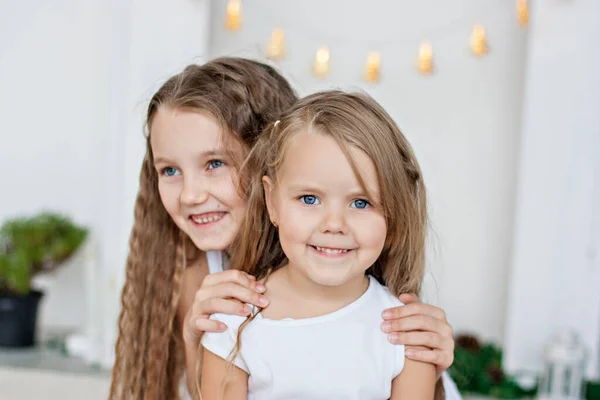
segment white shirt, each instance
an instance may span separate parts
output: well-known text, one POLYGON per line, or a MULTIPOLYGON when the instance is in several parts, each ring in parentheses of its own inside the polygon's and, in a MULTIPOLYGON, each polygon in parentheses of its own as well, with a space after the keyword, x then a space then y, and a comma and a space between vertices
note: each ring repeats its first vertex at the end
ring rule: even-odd
MULTIPOLYGON (((392 381, 403 369, 405 356, 404 346, 389 343, 387 336, 380 328, 381 313, 387 308, 403 304, 375 279, 370 277, 369 286, 365 293, 352 303, 332 313, 314 318, 273 320, 264 318, 259 314, 242 332, 241 349, 233 363, 248 373, 248 400, 330 400, 334 399, 357 400, 386 400, 390 398, 392 381)), ((229 329, 223 333, 204 333, 202 343, 205 348, 226 360, 236 344, 238 328, 246 317, 216 314, 212 317, 225 323, 229 329)))
MULTIPOLYGON (((211 251, 206 253, 209 271, 210 274, 222 271, 228 267, 226 260, 222 252, 216 251, 211 251)), ((444 386, 446 393, 445 400, 463 400, 455 385, 448 373, 444 372, 442 376, 444 386)), ((186 381, 185 382, 185 376, 182 382, 182 400, 191 400, 191 397, 187 389, 186 381)), ((375 324, 375 326, 379 327, 381 322, 380 317, 375 324)), ((381 314, 374 311, 373 314, 378 316, 381 314)))

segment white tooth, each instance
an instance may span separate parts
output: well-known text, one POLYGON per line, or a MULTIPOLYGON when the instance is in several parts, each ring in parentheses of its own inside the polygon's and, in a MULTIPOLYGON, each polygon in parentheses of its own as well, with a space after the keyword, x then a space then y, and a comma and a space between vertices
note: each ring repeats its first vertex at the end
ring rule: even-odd
POLYGON ((196 223, 200 224, 204 224, 217 221, 221 219, 224 216, 220 215, 216 215, 216 216, 205 217, 193 216, 192 218, 196 223))
POLYGON ((318 246, 315 246, 315 248, 319 251, 324 252, 328 254, 340 254, 348 252, 350 250, 344 249, 336 249, 326 248, 318 246))

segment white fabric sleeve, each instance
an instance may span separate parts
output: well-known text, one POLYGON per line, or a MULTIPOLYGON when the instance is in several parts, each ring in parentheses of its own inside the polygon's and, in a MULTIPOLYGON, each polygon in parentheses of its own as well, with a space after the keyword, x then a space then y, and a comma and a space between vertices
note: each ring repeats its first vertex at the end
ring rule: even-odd
POLYGON ((394 345, 395 351, 394 369, 393 378, 397 377, 402 371, 405 363, 405 346, 400 344, 398 345, 394 345))
POLYGON ((189 392, 187 385, 187 372, 188 371, 184 370, 184 373, 180 383, 180 388, 179 392, 180 398, 182 400, 192 400, 191 394, 189 392))
POLYGON ((446 371, 442 374, 442 378, 445 394, 445 400, 462 400, 462 397, 459 392, 455 383, 446 371))
MULTIPOLYGON (((223 332, 204 332, 202 339, 202 347, 225 360, 230 360, 230 355, 235 347, 237 340, 237 335, 239 327, 244 321, 246 317, 222 314, 213 314, 210 319, 221 321, 227 325, 228 329, 223 332)), ((234 365, 248 373, 248 369, 246 363, 244 362, 242 354, 238 353, 236 357, 233 361, 234 365)))

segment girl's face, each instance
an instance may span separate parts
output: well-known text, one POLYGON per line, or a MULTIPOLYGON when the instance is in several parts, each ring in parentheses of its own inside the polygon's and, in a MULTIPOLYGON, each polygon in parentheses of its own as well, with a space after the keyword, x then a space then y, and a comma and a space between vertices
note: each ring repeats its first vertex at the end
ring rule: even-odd
POLYGON ((236 155, 241 156, 244 152, 243 146, 235 140, 227 140, 227 150, 224 145, 222 129, 214 118, 200 113, 180 110, 161 106, 153 118, 150 135, 155 167, 158 173, 158 187, 163 205, 177 226, 186 233, 200 250, 206 251, 227 249, 237 233, 245 214, 245 203, 238 193, 238 176, 233 162, 236 155))
MULTIPOLYGON (((276 183, 268 177, 263 178, 270 217, 279 228, 279 238, 283 249, 289 260, 289 269, 293 268, 311 281, 324 286, 340 286, 352 280, 363 279, 365 271, 377 260, 384 246, 387 229, 386 221, 380 210, 369 203, 344 153, 332 137, 318 133, 299 132, 291 139, 277 178, 276 183)), ((349 151, 372 197, 379 201, 379 187, 375 165, 367 155, 356 147, 349 146, 349 151)))

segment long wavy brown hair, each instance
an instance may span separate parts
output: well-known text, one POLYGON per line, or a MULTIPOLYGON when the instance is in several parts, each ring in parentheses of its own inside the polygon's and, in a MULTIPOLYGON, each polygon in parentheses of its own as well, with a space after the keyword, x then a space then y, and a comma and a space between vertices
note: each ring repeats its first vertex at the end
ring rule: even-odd
MULTIPOLYGON (((268 127, 250 152, 242 169, 246 179, 242 181, 247 201, 246 217, 233 246, 232 266, 254 275, 258 279, 267 279, 271 273, 287 264, 287 259, 279 242, 277 228, 271 223, 267 209, 262 180, 262 176, 268 176, 277 184, 278 172, 287 151, 294 151, 287 146, 294 134, 304 131, 331 136, 344 152, 370 202, 381 210, 387 221, 386 240, 381 254, 367 272, 390 289, 396 297, 403 293, 420 293, 425 267, 425 244, 427 227, 426 190, 419 165, 408 141, 388 113, 371 97, 362 93, 348 93, 340 91, 328 91, 311 95, 301 100, 281 117, 279 122, 268 127), (368 155, 376 166, 381 201, 377 202, 370 196, 361 174, 349 152, 349 146, 357 147, 368 155)), ((240 326, 236 345, 228 359, 233 360, 240 349, 242 331, 257 314, 253 314, 240 326)))
POLYGON ((113 370, 110 400, 167 400, 178 399, 184 363, 183 341, 176 315, 183 272, 187 265, 202 255, 185 234, 179 230, 163 206, 158 192, 158 175, 154 167, 150 136, 153 118, 162 106, 179 109, 207 113, 219 121, 224 131, 250 149, 267 124, 275 120, 298 99, 287 81, 273 68, 260 62, 239 58, 219 58, 200 66, 191 64, 182 72, 166 81, 150 100, 147 112, 146 152, 140 175, 140 185, 134 212, 134 224, 130 238, 130 250, 127 260, 125 285, 122 292, 122 308, 119 320, 119 334, 116 346, 116 359, 113 370))

